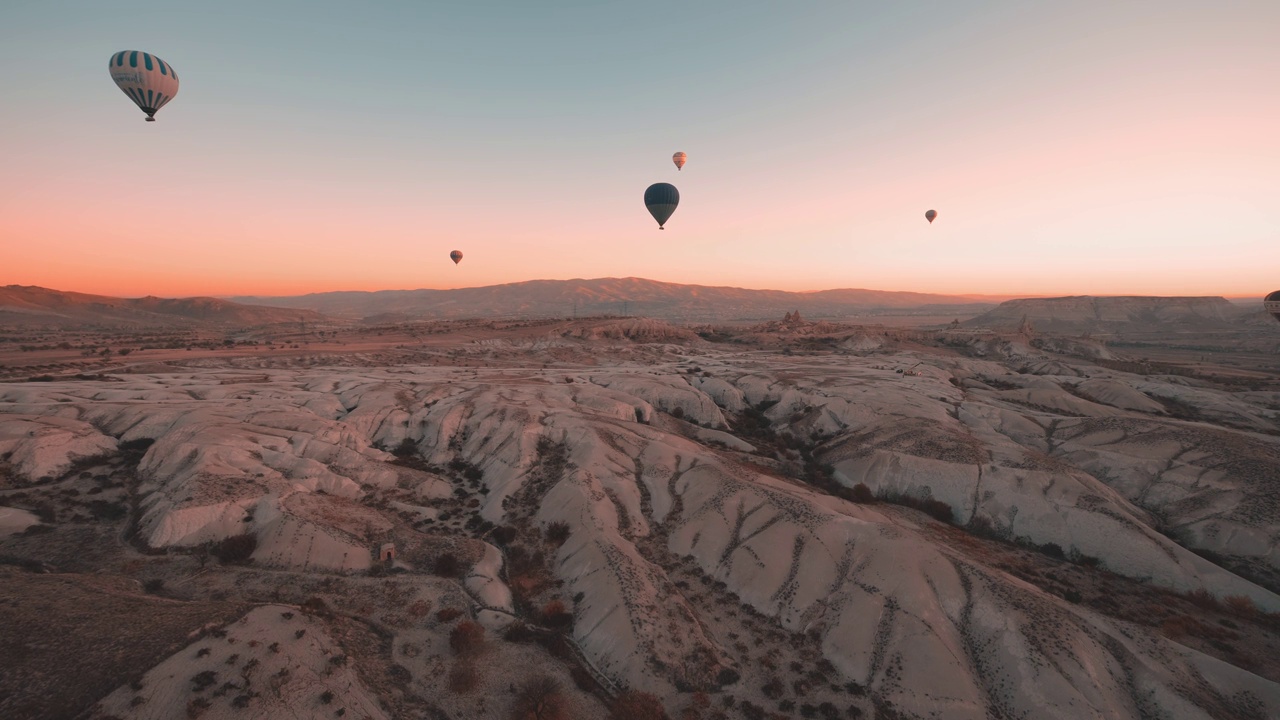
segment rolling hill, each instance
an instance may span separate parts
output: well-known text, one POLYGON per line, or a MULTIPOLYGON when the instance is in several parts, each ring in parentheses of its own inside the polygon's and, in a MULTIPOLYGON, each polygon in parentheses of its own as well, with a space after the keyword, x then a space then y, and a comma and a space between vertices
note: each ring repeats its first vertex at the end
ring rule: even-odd
POLYGON ((0 325, 15 326, 48 326, 157 327, 211 325, 253 326, 287 322, 312 322, 325 320, 324 316, 309 310, 254 306, 211 297, 198 297, 175 299, 148 297, 131 299, 61 291, 32 286, 9 285, 0 288, 0 325))
POLYGON ((1200 331, 1235 327, 1249 313, 1249 309, 1237 307, 1223 297, 1173 297, 1119 296, 1113 297, 1072 296, 1053 298, 1034 298, 1009 300, 963 324, 974 328, 1012 329, 1020 326, 1024 318, 1037 330, 1058 333, 1102 332, 1200 331))
POLYGON ((637 278, 601 278, 597 279, 539 280, 490 286, 444 290, 396 290, 369 292, 331 292, 289 297, 236 297, 231 300, 257 305, 313 310, 333 317, 358 318, 388 317, 425 319, 522 316, 553 317, 600 314, 626 314, 681 321, 768 320, 799 309, 806 317, 837 318, 888 312, 917 311, 931 314, 961 311, 970 315, 993 306, 998 299, 979 296, 961 296, 851 289, 799 292, 676 284, 637 278))

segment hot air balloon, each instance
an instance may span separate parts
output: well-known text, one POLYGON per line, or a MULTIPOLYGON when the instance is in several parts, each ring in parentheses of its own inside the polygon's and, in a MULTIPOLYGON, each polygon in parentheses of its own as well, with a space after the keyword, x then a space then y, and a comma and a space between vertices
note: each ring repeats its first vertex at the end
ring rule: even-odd
POLYGON ((673 185, 666 183, 655 183, 647 188, 644 194, 644 203, 651 214, 659 223, 660 229, 664 229, 665 222, 669 219, 676 209, 679 202, 679 192, 673 185))
POLYGON ((1280 321, 1280 289, 1267 295, 1264 301, 1264 309, 1268 312, 1278 321, 1280 321))
POLYGON ((925 214, 926 219, 928 220, 930 224, 936 219, 937 215, 936 210, 930 209, 925 214))
POLYGON ((450 254, 450 257, 455 264, 459 264, 463 257, 463 253, 457 250, 453 250, 450 254))
POLYGON ((179 80, 173 68, 156 56, 143 52, 134 50, 117 52, 109 60, 109 71, 114 83, 147 114, 146 121, 153 122, 155 113, 177 95, 179 80))
POLYGON ((673 161, 676 166, 678 170, 682 169, 687 160, 687 154, 683 152, 676 152, 673 156, 673 161))

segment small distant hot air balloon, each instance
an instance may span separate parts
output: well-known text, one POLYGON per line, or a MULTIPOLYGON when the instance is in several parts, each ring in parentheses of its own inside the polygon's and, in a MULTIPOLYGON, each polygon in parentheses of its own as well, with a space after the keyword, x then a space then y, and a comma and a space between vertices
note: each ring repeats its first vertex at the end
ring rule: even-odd
POLYGON ((926 218, 930 224, 936 219, 937 215, 936 210, 930 209, 925 214, 926 218))
POLYGON ((676 152, 673 156, 673 161, 676 166, 678 170, 682 169, 687 160, 687 154, 684 152, 676 152))
POLYGON ((644 201, 647 208, 655 220, 659 223, 660 229, 665 229, 664 225, 677 208, 679 201, 679 192, 673 185, 666 183, 655 183, 647 188, 644 194, 644 201))
POLYGON ((1280 289, 1267 295, 1264 301, 1264 309, 1268 312, 1278 321, 1280 321, 1280 289))
POLYGON ((457 250, 453 250, 450 254, 450 257, 455 264, 459 264, 463 257, 463 253, 457 250))
POLYGON ((155 113, 176 96, 180 84, 173 68, 156 56, 143 52, 134 50, 117 52, 109 60, 109 70, 114 83, 147 114, 146 121, 153 122, 155 113))

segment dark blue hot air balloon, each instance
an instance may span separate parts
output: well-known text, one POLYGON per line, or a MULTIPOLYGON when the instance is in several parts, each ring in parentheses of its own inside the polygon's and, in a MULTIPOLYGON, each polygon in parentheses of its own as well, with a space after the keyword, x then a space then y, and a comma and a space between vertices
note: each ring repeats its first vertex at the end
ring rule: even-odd
POLYGON ((679 193, 676 187, 668 183, 655 183, 647 188, 644 194, 644 201, 647 208, 659 225, 661 229, 677 208, 679 201, 679 193))

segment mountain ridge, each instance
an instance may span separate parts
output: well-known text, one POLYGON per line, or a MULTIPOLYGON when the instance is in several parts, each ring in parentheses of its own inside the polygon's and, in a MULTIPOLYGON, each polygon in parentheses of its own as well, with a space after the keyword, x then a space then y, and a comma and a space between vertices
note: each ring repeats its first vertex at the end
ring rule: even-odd
POLYGON ((1026 298, 1009 300, 984 313, 965 322, 964 326, 1002 329, 1020 327, 1025 319, 1035 330, 1054 332, 1110 331, 1141 329, 1208 329, 1237 324, 1250 314, 1251 308, 1241 307, 1220 296, 1103 296, 1078 295, 1050 298, 1026 298))
POLYGON ((683 284, 630 277, 557 280, 536 280, 468 288, 361 291, 336 291, 283 297, 231 296, 232 301, 268 306, 308 309, 336 317, 357 318, 387 315, 432 319, 512 315, 567 316, 574 314, 640 314, 661 319, 694 320, 770 319, 796 309, 812 317, 845 317, 879 310, 965 307, 975 311, 994 306, 998 299, 990 296, 954 295, 845 288, 804 292, 683 284))
POLYGON ((154 296, 125 298, 57 290, 35 286, 10 285, 0 287, 0 325, 87 325, 155 327, 202 324, 249 326, 289 322, 317 322, 327 320, 324 316, 308 310, 250 305, 213 297, 162 298, 154 296))

